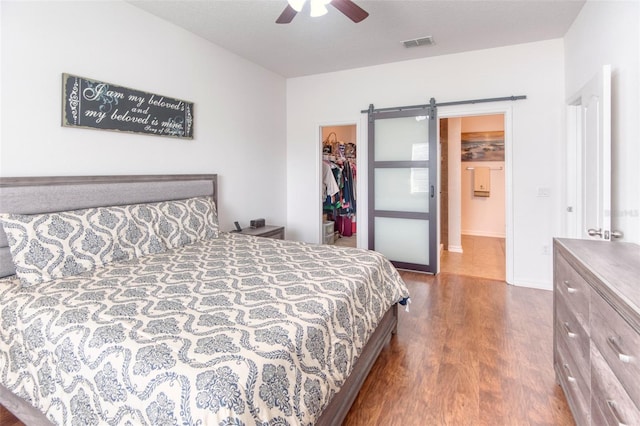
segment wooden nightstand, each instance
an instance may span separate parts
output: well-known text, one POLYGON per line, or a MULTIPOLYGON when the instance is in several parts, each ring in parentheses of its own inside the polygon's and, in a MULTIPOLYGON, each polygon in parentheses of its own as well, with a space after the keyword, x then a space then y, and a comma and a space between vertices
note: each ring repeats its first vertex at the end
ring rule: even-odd
POLYGON ((239 232, 241 234, 255 236, 277 239, 284 239, 285 234, 285 230, 284 226, 275 226, 268 225, 258 228, 246 228, 239 232))

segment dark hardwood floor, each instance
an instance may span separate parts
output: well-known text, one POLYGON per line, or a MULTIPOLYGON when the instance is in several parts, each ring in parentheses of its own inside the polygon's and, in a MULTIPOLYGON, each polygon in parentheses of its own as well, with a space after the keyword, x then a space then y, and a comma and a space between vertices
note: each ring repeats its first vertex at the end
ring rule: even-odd
POLYGON ((386 425, 572 425, 573 421, 564 395, 555 381, 552 350, 552 292, 511 286, 503 282, 446 273, 441 273, 436 277, 408 272, 401 272, 411 294, 410 312, 400 311, 398 333, 384 349, 363 386, 344 424, 349 426, 386 425))
POLYGON ((7 410, 2 406, 0 404, 0 426, 23 426, 23 423, 21 422, 7 410))
MULTIPOLYGON (((397 425, 409 426, 416 425, 572 425, 573 421, 565 398, 555 380, 552 364, 552 292, 508 286, 504 282, 445 273, 436 277, 408 272, 401 272, 411 292, 410 312, 400 311, 398 333, 383 350, 358 396, 344 424, 348 426, 397 425)), ((0 408, 0 426, 22 426, 20 422, 0 408)))

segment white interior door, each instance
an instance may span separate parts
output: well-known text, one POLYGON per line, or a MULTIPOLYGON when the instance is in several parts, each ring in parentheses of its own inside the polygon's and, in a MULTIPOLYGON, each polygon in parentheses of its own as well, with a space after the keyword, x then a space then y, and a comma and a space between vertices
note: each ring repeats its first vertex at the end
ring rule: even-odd
POLYGON ((606 64, 599 73, 595 76, 576 94, 569 100, 567 117, 569 134, 566 169, 567 179, 567 230, 570 237, 589 239, 611 240, 611 68, 606 64))

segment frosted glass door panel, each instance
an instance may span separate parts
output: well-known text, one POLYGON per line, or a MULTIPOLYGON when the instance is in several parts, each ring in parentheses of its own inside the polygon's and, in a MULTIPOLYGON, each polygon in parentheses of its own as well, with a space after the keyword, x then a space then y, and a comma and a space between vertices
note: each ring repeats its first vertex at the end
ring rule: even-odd
POLYGON ((404 219, 381 217, 375 217, 375 250, 381 253, 392 261, 412 263, 424 265, 429 265, 429 220, 424 220, 404 219))
POLYGON ((374 171, 374 186, 375 190, 374 197, 374 209, 377 210, 411 212, 416 212, 425 213, 429 211, 429 181, 427 168, 376 168, 374 171))
POLYGON ((395 118, 379 120, 375 120, 375 161, 424 161, 428 160, 428 127, 426 119, 416 120, 421 117, 403 117, 401 118, 395 118))
POLYGON ((437 227, 437 198, 435 187, 439 159, 437 153, 437 110, 433 97, 430 105, 375 111, 369 113, 369 156, 371 167, 367 176, 371 194, 369 206, 369 224, 368 247, 384 254, 398 267, 425 272, 437 273, 438 236, 437 227))

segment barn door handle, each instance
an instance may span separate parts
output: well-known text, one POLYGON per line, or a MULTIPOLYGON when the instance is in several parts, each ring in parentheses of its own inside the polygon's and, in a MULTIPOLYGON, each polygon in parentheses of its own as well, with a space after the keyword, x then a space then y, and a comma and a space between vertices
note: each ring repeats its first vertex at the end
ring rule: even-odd
POLYGON ((431 185, 430 188, 430 194, 431 198, 434 198, 435 194, 435 189, 434 185, 431 185))

